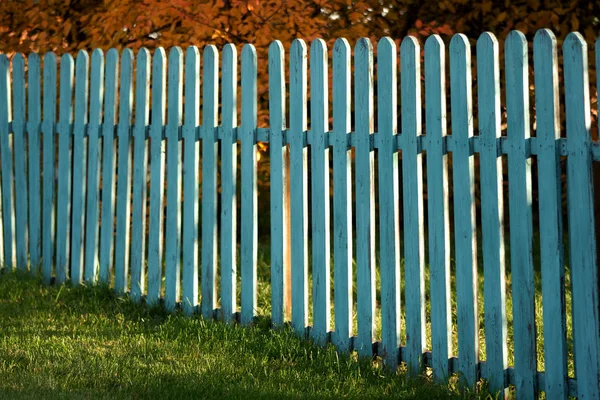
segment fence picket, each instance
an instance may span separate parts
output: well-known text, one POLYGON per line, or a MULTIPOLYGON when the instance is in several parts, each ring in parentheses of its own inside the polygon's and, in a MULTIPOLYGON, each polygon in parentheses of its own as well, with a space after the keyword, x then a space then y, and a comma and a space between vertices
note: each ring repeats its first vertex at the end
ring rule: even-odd
POLYGON ((58 142, 57 199, 56 228, 56 281, 60 284, 66 282, 68 275, 67 255, 69 250, 69 244, 68 240, 69 236, 71 177, 71 153, 70 149, 71 145, 71 125, 73 121, 73 106, 72 102, 73 92, 74 68, 74 61, 71 55, 66 54, 61 57, 60 76, 60 101, 59 122, 57 128, 59 137, 58 142))
POLYGON ((221 279, 221 307, 224 321, 231 322, 237 309, 236 295, 237 271, 237 199, 236 192, 237 170, 237 141, 234 130, 237 125, 237 52, 234 44, 227 44, 223 50, 222 73, 222 124, 223 134, 221 142, 221 184, 222 188, 221 199, 221 279))
POLYGON ((40 157, 41 108, 41 91, 40 58, 37 53, 31 53, 28 58, 28 120, 27 124, 28 140, 28 189, 29 193, 28 206, 29 213, 28 224, 29 261, 30 267, 30 271, 32 275, 40 273, 41 263, 42 238, 41 229, 41 206, 40 165, 42 161, 40 157))
POLYGON ((92 55, 90 99, 90 116, 88 130, 88 144, 87 193, 85 235, 85 280, 88 284, 97 282, 98 262, 98 201, 100 189, 99 173, 100 165, 100 152, 99 141, 100 127, 102 119, 102 106, 104 91, 104 54, 101 50, 95 49, 92 55))
POLYGON ((131 253, 130 257, 131 277, 131 294, 134 301, 140 301, 145 289, 145 238, 146 204, 146 183, 147 167, 146 144, 146 127, 149 122, 150 69, 150 52, 145 48, 141 48, 138 53, 136 63, 137 72, 136 79, 136 91, 135 124, 133 130, 133 172, 131 224, 131 253))
POLYGON ((354 344, 360 356, 368 357, 372 356, 372 344, 375 325, 375 267, 374 175, 374 156, 371 146, 371 135, 374 129, 373 122, 373 51, 371 41, 366 38, 360 38, 355 47, 355 106, 356 114, 355 159, 356 173, 355 177, 356 195, 356 251, 357 287, 358 337, 354 344))
POLYGON ((131 168, 131 124, 133 97, 133 64, 134 56, 131 50, 125 49, 121 57, 121 68, 119 102, 119 120, 117 129, 118 147, 117 160, 116 215, 115 247, 114 251, 115 263, 115 279, 114 288, 117 293, 125 293, 127 290, 129 275, 130 213, 130 199, 131 181, 129 172, 131 168))
POLYGON ((174 311, 176 304, 179 299, 180 286, 181 238, 181 187, 180 183, 181 169, 181 143, 179 139, 179 127, 182 121, 183 65, 183 53, 180 47, 173 47, 170 51, 168 61, 168 102, 166 136, 167 147, 166 158, 166 182, 167 186, 166 201, 165 238, 165 305, 167 310, 174 311))
POLYGON ((528 48, 526 38, 521 32, 512 31, 505 42, 505 57, 507 76, 506 80, 508 133, 510 144, 508 159, 508 168, 510 220, 510 248, 512 279, 514 340, 515 352, 515 387, 520 398, 534 398, 536 387, 535 375, 536 369, 534 286, 532 247, 531 175, 531 167, 526 155, 525 141, 530 137, 528 65, 528 48))
POLYGON ((378 86, 379 90, 378 101, 378 160, 379 198, 380 206, 379 210, 381 297, 381 312, 382 350, 380 351, 388 367, 395 369, 398 365, 400 338, 400 257, 398 161, 398 155, 396 143, 397 125, 397 52, 396 46, 392 39, 387 37, 380 40, 378 46, 378 86))
POLYGON ((598 320, 598 293, 596 239, 595 234, 590 142, 590 100, 588 75, 587 45, 580 33, 570 33, 563 43, 567 140, 567 190, 570 260, 572 289, 573 323, 573 334, 575 361, 575 374, 578 384, 578 396, 585 399, 600 399, 600 343, 598 320))
POLYGON ((84 243, 83 239, 84 219, 84 206, 86 189, 85 180, 86 170, 85 165, 86 161, 85 140, 86 126, 88 122, 88 108, 89 86, 88 76, 89 70, 89 55, 84 51, 79 51, 76 61, 75 86, 75 119, 73 132, 72 153, 73 160, 71 169, 72 179, 71 216, 70 255, 71 281, 76 286, 83 282, 84 243))
POLYGON ((282 326, 285 320, 285 297, 288 292, 287 283, 284 273, 290 265, 286 265, 288 251, 288 234, 287 230, 288 224, 286 211, 288 207, 286 193, 288 189, 286 185, 287 176, 286 165, 287 149, 284 142, 283 133, 286 127, 285 106, 285 100, 286 96, 284 62, 285 53, 282 43, 274 40, 269 47, 269 94, 270 136, 269 141, 270 163, 271 237, 271 266, 272 320, 274 326, 282 326))
POLYGON ((257 206, 256 153, 257 101, 257 59, 255 47, 248 44, 243 47, 242 56, 241 80, 242 84, 242 103, 240 139, 242 144, 241 160, 243 167, 241 173, 241 299, 241 324, 250 324, 256 314, 257 298, 257 206))
POLYGON ((2 215, 3 231, 2 238, 3 254, 2 267, 12 269, 13 265, 13 256, 12 209, 12 159, 9 141, 9 123, 11 120, 12 111, 11 98, 11 84, 9 58, 5 55, 0 53, 0 151, 1 173, 2 199, 2 215))
POLYGON ((471 154, 469 142, 473 135, 472 101, 471 92, 472 85, 471 74, 471 53, 468 39, 462 34, 453 35, 450 45, 451 88, 452 129, 454 145, 453 162, 454 206, 455 248, 458 309, 458 352, 461 381, 471 388, 477 380, 477 366, 479 350, 477 299, 477 258, 474 186, 474 158, 471 154))
POLYGON ((22 54, 16 53, 12 61, 13 83, 12 115, 13 133, 15 203, 15 237, 16 247, 17 269, 21 271, 26 271, 28 258, 27 233, 27 206, 28 201, 27 178, 27 172, 25 159, 26 121, 26 98, 25 75, 25 59, 22 54))
POLYGON ((538 150, 537 160, 538 164, 538 183, 540 238, 540 249, 543 309, 544 342, 553 345, 544 347, 545 390, 547 398, 566 399, 568 394, 567 378, 568 380, 566 345, 566 310, 564 276, 564 251, 562 221, 562 199, 560 158, 556 150, 556 140, 560 138, 560 116, 558 82, 558 59, 556 39, 550 30, 539 30, 534 39, 535 91, 538 150))
POLYGON ((148 243, 148 283, 147 300, 150 305, 157 304, 161 298, 162 276, 162 229, 164 172, 162 168, 164 161, 163 125, 165 120, 166 64, 166 54, 163 48, 157 48, 154 53, 152 65, 152 107, 150 134, 150 154, 149 158, 150 168, 148 243))
POLYGON ((500 86, 498 43, 495 37, 489 33, 484 33, 477 42, 478 70, 479 127, 480 147, 480 170, 481 204, 488 211, 481 213, 484 274, 486 361, 486 375, 492 392, 497 392, 504 389, 504 371, 507 367, 507 330, 505 288, 505 274, 503 189, 502 158, 498 156, 497 140, 501 135, 500 86))
POLYGON ((425 42, 425 72, 426 108, 427 168, 427 184, 428 214, 436 217, 428 219, 431 311, 432 361, 433 375, 437 381, 445 381, 450 375, 448 359, 452 352, 451 334, 452 330, 450 289, 450 242, 448 186, 448 158, 444 151, 443 143, 446 136, 447 119, 446 110, 446 55, 444 42, 439 36, 433 35, 425 42))
POLYGON ((203 57, 203 132, 202 155, 202 281, 202 301, 201 305, 203 318, 211 318, 217 305, 216 281, 217 263, 217 171, 218 141, 216 135, 216 128, 218 124, 218 69, 219 61, 218 52, 215 46, 210 45, 204 48, 203 57))
POLYGON ((313 300, 313 326, 310 334, 315 342, 322 345, 326 343, 327 335, 330 329, 330 229, 329 218, 329 153, 328 142, 326 134, 329 130, 328 89, 328 54, 325 41, 321 39, 315 39, 311 45, 311 129, 310 133, 311 153, 311 172, 312 260, 313 300))
POLYGON ((183 153, 184 161, 182 175, 184 197, 183 201, 182 236, 182 263, 183 285, 182 301, 184 313, 189 315, 195 312, 198 302, 198 191, 197 176, 199 168, 198 161, 198 143, 196 139, 196 127, 199 123, 199 104, 200 92, 199 81, 200 55, 197 47, 191 46, 186 50, 185 69, 185 99, 184 124, 182 129, 183 143, 183 153))
POLYGON ((337 348, 344 352, 350 352, 352 343, 353 305, 353 287, 352 282, 353 270, 353 261, 352 250, 353 246, 352 225, 351 160, 347 135, 351 131, 350 115, 351 89, 350 85, 351 73, 351 49, 347 39, 339 39, 335 41, 333 56, 333 109, 333 179, 334 183, 333 200, 334 270, 334 284, 335 332, 333 336, 333 341, 337 348))
POLYGON ((407 355, 406 360, 411 374, 419 374, 424 366, 422 361, 426 344, 425 331, 425 290, 424 267, 424 241, 422 157, 417 148, 417 140, 421 133, 421 101, 420 46, 416 38, 409 36, 402 41, 401 48, 401 59, 402 133, 403 144, 402 155, 403 204, 404 232, 411 232, 404 236, 405 277, 406 281, 405 289, 406 307, 407 355))
POLYGON ((51 280, 54 263, 55 215, 54 191, 55 183, 55 136, 56 114, 56 94, 57 60, 54 53, 46 53, 44 57, 44 77, 43 100, 43 120, 41 128, 42 132, 43 148, 43 170, 42 229, 42 273, 44 283, 48 284, 51 280))
POLYGON ((291 255, 292 293, 292 325, 297 334, 304 336, 308 322, 308 278, 307 222, 308 215, 307 202, 307 151, 305 147, 307 123, 307 79, 306 75, 307 67, 307 53, 305 41, 296 38, 292 43, 290 54, 290 165, 291 255))
POLYGON ((115 209, 114 204, 115 199, 114 195, 116 183, 114 178, 116 169, 116 161, 115 156, 116 143, 114 139, 116 114, 117 110, 117 91, 119 71, 119 53, 115 48, 108 51, 106 59, 106 77, 104 107, 104 117, 102 135, 103 138, 102 143, 103 148, 102 161, 103 166, 102 175, 102 189, 101 200, 102 202, 100 240, 99 263, 99 274, 100 282, 107 284, 110 280, 110 272, 113 265, 114 258, 112 257, 115 209))

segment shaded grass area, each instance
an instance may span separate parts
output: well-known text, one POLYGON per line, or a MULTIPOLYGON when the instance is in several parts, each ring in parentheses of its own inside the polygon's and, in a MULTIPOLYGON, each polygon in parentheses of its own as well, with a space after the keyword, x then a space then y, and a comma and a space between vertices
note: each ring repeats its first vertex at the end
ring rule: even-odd
POLYGON ((322 348, 298 339, 289 329, 269 330, 267 320, 252 327, 243 327, 204 320, 198 317, 187 318, 179 314, 169 314, 160 308, 150 308, 119 297, 106 287, 43 286, 40 280, 11 273, 0 274, 0 398, 173 398, 382 398, 431 399, 486 398, 484 393, 460 393, 452 380, 448 386, 435 385, 426 377, 408 379, 402 370, 395 373, 383 371, 377 361, 355 359, 355 355, 346 356, 338 355, 332 346, 322 348))

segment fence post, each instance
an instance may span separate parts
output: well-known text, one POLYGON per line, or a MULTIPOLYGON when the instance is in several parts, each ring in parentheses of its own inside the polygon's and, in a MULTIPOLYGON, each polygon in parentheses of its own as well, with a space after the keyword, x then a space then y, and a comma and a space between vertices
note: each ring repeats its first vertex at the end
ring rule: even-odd
POLYGON ((470 141, 473 135, 471 60, 471 53, 468 39, 462 34, 453 35, 450 45, 452 137, 454 143, 453 164, 455 248, 458 313, 458 344, 459 366, 462 384, 472 388, 478 378, 477 368, 479 353, 477 287, 477 256, 474 188, 474 158, 470 150, 470 141))
POLYGON ((398 366, 400 338, 400 269, 399 194, 398 171, 398 151, 396 143, 397 125, 397 51, 396 46, 392 39, 387 37, 380 40, 378 46, 378 146, 379 211, 381 295, 381 311, 382 349, 380 353, 389 368, 394 369, 398 366))
POLYGON ((565 271, 562 220, 561 172, 560 157, 556 149, 556 142, 560 137, 560 112, 558 82, 557 48, 556 39, 550 30, 538 30, 534 40, 535 91, 538 151, 537 157, 538 167, 539 216, 540 232, 540 247, 544 333, 544 342, 553 344, 544 348, 545 390, 547 398, 566 399, 568 394, 567 381, 568 377, 567 360, 565 289, 564 278, 565 271))
POLYGON ((450 237, 448 187, 448 157, 444 152, 444 141, 446 137, 447 118, 446 111, 446 56, 444 43, 439 36, 435 35, 427 39, 425 46, 426 131, 427 145, 427 173, 429 241, 430 287, 432 346, 432 364, 434 377, 440 382, 450 377, 449 357, 452 353, 452 336, 450 270, 450 237))
POLYGON ((587 50, 587 46, 582 36, 578 33, 570 33, 563 43, 567 125, 567 190, 571 272, 573 299, 573 330, 575 361, 575 373, 578 384, 578 396, 582 398, 600 398, 600 344, 598 320, 598 285, 596 249, 594 226, 593 192, 591 184, 590 109, 587 50))
POLYGON ((221 172, 222 186, 221 202, 222 206, 221 212, 221 307, 224 320, 228 322, 233 321, 237 308, 237 294, 236 290, 237 282, 237 197, 236 192, 237 170, 237 139, 235 129, 237 125, 237 64, 238 60, 236 48, 233 44, 227 44, 223 50, 222 73, 222 124, 223 134, 221 142, 221 154, 222 168, 221 172))
POLYGON ((243 167, 241 171, 241 252, 241 320, 242 324, 251 324, 256 313, 257 301, 257 201, 256 156, 257 99, 257 59, 255 47, 247 43, 242 50, 242 105, 240 139, 242 144, 241 161, 243 167))
POLYGON ((30 274, 39 274, 41 266, 42 237, 41 224, 41 197, 42 193, 40 183, 41 179, 40 166, 42 162, 40 154, 41 112, 41 89, 40 58, 37 53, 31 53, 28 58, 28 122, 27 126, 28 136, 28 161, 29 205, 29 228, 28 232, 29 236, 29 247, 30 269, 30 274))
POLYGON ((481 207, 487 210, 481 213, 484 274, 485 325, 487 378, 492 393, 504 390, 504 371, 507 367, 507 330, 505 294, 505 272, 503 187, 502 158, 498 151, 498 140, 501 136, 500 85, 498 42, 492 34, 484 33, 477 42, 479 119, 480 163, 481 207))

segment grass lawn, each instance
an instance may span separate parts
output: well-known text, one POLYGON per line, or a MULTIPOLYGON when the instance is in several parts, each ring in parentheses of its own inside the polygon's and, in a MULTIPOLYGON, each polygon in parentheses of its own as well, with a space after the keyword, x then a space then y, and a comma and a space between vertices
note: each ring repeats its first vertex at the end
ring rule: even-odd
POLYGON ((40 280, 11 273, 0 274, 0 398, 137 398, 339 398, 374 398, 387 397, 412 399, 485 398, 485 394, 459 393, 453 380, 448 387, 435 385, 426 377, 410 380, 400 371, 394 374, 381 370, 377 363, 366 360, 358 361, 355 356, 338 356, 333 347, 321 348, 297 339, 289 330, 270 331, 266 322, 250 328, 205 321, 198 317, 187 318, 179 314, 170 315, 158 308, 151 309, 116 296, 110 289, 98 287, 43 286, 40 280))

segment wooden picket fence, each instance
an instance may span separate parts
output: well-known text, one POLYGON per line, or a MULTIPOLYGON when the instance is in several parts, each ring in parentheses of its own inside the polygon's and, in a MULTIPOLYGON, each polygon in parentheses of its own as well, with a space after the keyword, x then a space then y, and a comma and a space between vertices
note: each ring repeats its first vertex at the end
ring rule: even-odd
MULTIPOLYGON (((114 283, 114 290, 174 310, 180 303, 185 313, 232 321, 238 314, 242 324, 252 323, 257 310, 257 142, 270 143, 271 316, 274 327, 286 323, 286 295, 291 288, 291 325, 301 336, 307 333, 318 343, 332 342, 342 351, 357 350, 360 356, 380 355, 392 369, 402 361, 413 375, 430 366, 437 380, 458 372, 464 384, 473 386, 479 378, 488 379, 491 391, 515 385, 518 398, 533 398, 543 390, 548 398, 600 398, 600 334, 598 314, 598 284, 591 165, 600 158, 600 144, 591 140, 587 45, 578 33, 569 34, 563 45, 566 118, 566 138, 561 137, 557 44, 551 31, 540 30, 533 42, 536 136, 531 138, 528 44, 521 32, 511 32, 504 45, 507 135, 502 137, 499 44, 493 35, 485 33, 477 40, 478 126, 473 123, 471 49, 467 37, 456 34, 449 43, 451 135, 447 135, 446 52, 442 39, 432 35, 424 45, 424 101, 421 92, 421 47, 413 37, 403 39, 399 54, 393 41, 384 37, 377 46, 377 129, 375 133, 373 47, 367 38, 356 42, 353 70, 349 42, 339 38, 333 49, 332 128, 329 124, 329 57, 325 42, 316 39, 310 46, 310 131, 307 122, 307 45, 299 39, 291 44, 289 67, 289 120, 286 124, 286 89, 283 44, 274 41, 268 50, 270 128, 257 128, 257 55, 249 44, 241 52, 241 124, 237 123, 238 60, 234 45, 224 46, 219 78, 219 53, 213 45, 203 49, 202 105, 200 101, 200 54, 197 48, 173 48, 167 57, 164 50, 132 52, 94 50, 90 62, 87 52, 61 57, 59 78, 55 54, 39 55, 0 57, 0 136, 2 228, 2 266, 42 273, 45 282, 114 283), (537 371, 532 206, 531 158, 538 163, 540 257, 543 304, 544 371, 537 371), (575 376, 568 377, 565 293, 565 262, 571 273, 575 376), (479 358, 477 231, 483 248, 485 361, 479 358), (512 272, 514 367, 508 365, 505 265, 509 261, 512 272), (566 156, 570 261, 563 258, 563 244, 560 158, 566 156), (510 260, 505 260, 502 158, 508 162, 510 260), (474 154, 480 154, 481 227, 476 225, 474 154), (451 325, 451 242, 455 251, 457 325, 451 325), (424 225, 423 151, 426 155, 428 227, 424 225), (236 198, 237 142, 241 142, 241 196, 236 198), (400 305, 400 252, 404 261, 405 305, 400 305), (449 168, 453 179, 453 225, 450 221, 448 181, 449 168), (309 305, 308 244, 312 247, 312 297, 309 305), (381 272, 380 303, 376 309, 376 268, 381 272), (375 319, 381 312, 381 338, 375 337, 375 319), (291 281, 286 280, 287 253, 291 252, 291 281), (425 270, 430 272, 430 298, 426 300, 425 270), (308 201, 308 147, 310 151, 311 197, 308 201), (431 349, 426 349, 426 324, 430 321, 431 349), (241 273, 241 299, 236 296, 237 272, 241 273), (452 349, 452 329, 458 332, 458 349, 452 349), (401 321, 405 321, 406 343, 400 343, 401 321), (353 300, 353 260, 356 264, 356 296, 353 300), (401 99, 401 127, 397 128, 398 95, 401 99), (238 202, 242 205, 239 225, 235 216, 238 202), (376 227, 380 260, 376 265, 376 227), (354 105, 354 124, 351 128, 351 100, 354 105), (330 249, 336 267, 330 271, 330 249), (425 265, 425 239, 430 253, 425 265), (218 197, 217 168, 222 191, 218 197), (380 220, 374 219, 377 200, 380 220), (313 325, 308 329, 310 306, 313 325)), ((596 65, 600 65, 600 41, 596 45, 596 65)))

